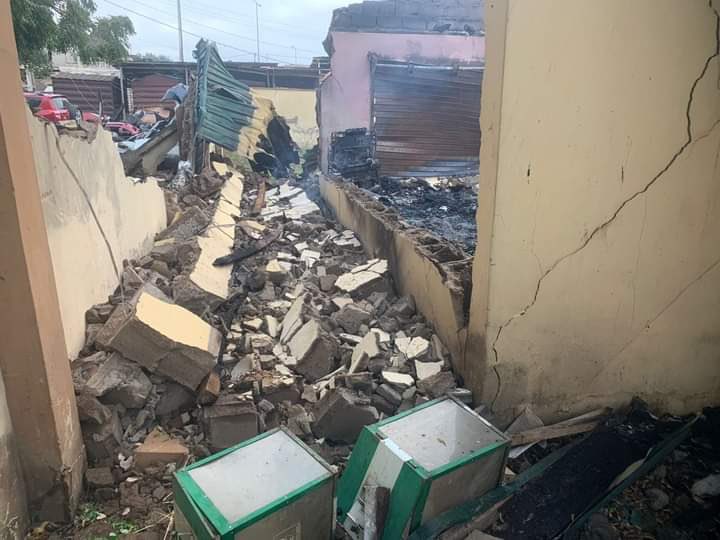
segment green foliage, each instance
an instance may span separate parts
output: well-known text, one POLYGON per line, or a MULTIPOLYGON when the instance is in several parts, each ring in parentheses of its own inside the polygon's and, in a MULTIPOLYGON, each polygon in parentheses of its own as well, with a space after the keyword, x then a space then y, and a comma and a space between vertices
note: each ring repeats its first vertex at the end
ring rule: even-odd
POLYGON ((16 40, 20 62, 40 76, 46 76, 51 70, 50 58, 53 52, 77 54, 84 63, 100 61, 115 63, 123 61, 128 57, 129 39, 135 33, 131 20, 124 16, 117 16, 94 18, 96 7, 92 0, 11 0, 11 6, 16 40))
POLYGON ((149 53, 142 53, 134 54, 130 55, 130 62, 168 62, 173 60, 169 57, 162 54, 149 53))

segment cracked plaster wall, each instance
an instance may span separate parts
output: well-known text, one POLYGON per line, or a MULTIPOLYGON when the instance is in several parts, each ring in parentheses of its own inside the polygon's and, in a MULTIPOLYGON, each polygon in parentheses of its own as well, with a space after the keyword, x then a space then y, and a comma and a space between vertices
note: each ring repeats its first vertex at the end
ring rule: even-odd
POLYGON ((481 168, 478 221, 480 235, 474 268, 470 331, 463 369, 484 400, 502 413, 519 403, 530 403, 548 419, 602 404, 619 404, 638 394, 660 409, 684 413, 720 400, 720 59, 718 55, 718 2, 662 0, 587 2, 573 0, 524 2, 512 1, 487 2, 487 75, 483 92, 481 168))

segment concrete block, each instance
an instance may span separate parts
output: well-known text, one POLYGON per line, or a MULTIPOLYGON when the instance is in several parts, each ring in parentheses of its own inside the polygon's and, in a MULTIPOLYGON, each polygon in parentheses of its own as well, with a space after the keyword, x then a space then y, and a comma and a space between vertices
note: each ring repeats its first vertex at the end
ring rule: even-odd
POLYGON ((255 405, 250 401, 239 401, 235 395, 223 395, 211 406, 203 409, 203 420, 208 441, 213 450, 221 450, 233 446, 258 434, 258 422, 259 416, 255 405))
POLYGON ((179 467, 183 465, 189 455, 189 451, 183 443, 157 428, 149 434, 145 440, 135 451, 135 461, 136 467, 143 470, 151 466, 165 465, 170 463, 174 463, 179 467))
POLYGON ((100 462, 104 460, 114 460, 121 444, 123 431, 119 417, 116 411, 111 411, 109 418, 103 423, 99 425, 92 422, 83 422, 82 429, 82 434, 89 462, 92 464, 100 462))
POLYGON ((85 473, 85 478, 89 487, 94 488, 111 487, 115 485, 114 477, 113 477, 111 469, 108 467, 99 467, 95 468, 88 468, 85 473))
POLYGON ((432 398, 437 398, 442 396, 456 387, 456 382, 453 374, 447 371, 444 371, 418 381, 417 386, 418 390, 432 398))
POLYGON ((349 304, 334 314, 333 317, 340 326, 349 334, 358 334, 361 326, 365 324, 368 324, 373 317, 372 313, 366 311, 353 303, 354 304, 349 304))
POLYGON ((415 365, 416 373, 418 380, 423 380, 434 375, 441 372, 444 364, 445 363, 441 361, 437 362, 429 362, 415 361, 415 365))
POLYGON ((380 355, 382 352, 379 346, 379 338, 377 333, 373 332, 368 332, 362 339, 358 345, 356 345, 352 352, 351 363, 348 373, 352 374, 364 368, 363 364, 367 364, 368 361, 380 355))
POLYGON ((185 387, 181 385, 171 382, 159 386, 164 389, 155 409, 156 416, 164 416, 174 414, 178 414, 194 407, 196 400, 194 394, 185 387))
POLYGON ((389 286, 387 280, 387 261, 377 259, 365 265, 358 267, 347 273, 340 276, 334 285, 342 291, 348 293, 355 298, 364 298, 375 292, 384 292, 389 290, 389 286))
POLYGON ((316 320, 310 320, 301 327, 289 342, 289 348, 297 363, 294 369, 309 380, 313 381, 331 372, 335 366, 335 358, 337 354, 337 343, 334 338, 322 329, 316 320))
POLYGON ((200 234, 210 223, 210 219, 199 207, 192 206, 187 209, 166 229, 157 235, 157 240, 163 240, 172 238, 179 242, 187 240, 200 234))
POLYGON ((387 370, 383 370, 381 373, 383 381, 389 384, 393 385, 397 387, 405 388, 415 385, 415 380, 411 375, 387 370))
POLYGON ((403 16, 402 19, 402 28, 406 30, 416 31, 421 32, 425 32, 428 28, 427 21, 424 17, 418 16, 403 16))
POLYGON ((284 344, 288 342, 303 325, 303 317, 306 295, 302 294, 296 298, 285 316, 282 322, 280 337, 280 341, 284 344))
POLYGON ((128 408, 142 408, 152 388, 152 384, 139 365, 126 359, 117 352, 109 354, 101 352, 85 359, 80 359, 73 363, 73 379, 76 392, 86 393, 97 398, 102 398, 103 402, 113 404, 119 403, 128 408))
POLYGON ((206 377, 200 385, 197 394, 197 402, 202 405, 208 405, 214 403, 219 397, 221 389, 221 380, 217 371, 213 370, 206 377))
POLYGON ((129 303, 118 307, 97 336, 96 341, 102 347, 120 352, 127 358, 136 362, 150 371, 158 373, 194 390, 214 366, 219 352, 221 337, 220 332, 192 313, 181 307, 161 300, 141 289, 129 303))
POLYGON ((377 18, 375 15, 361 14, 356 15, 351 15, 351 23, 353 27, 363 29, 374 29, 377 25, 377 18))
POLYGON ((377 389, 377 394, 383 398, 396 407, 399 406, 402 401, 402 395, 396 390, 387 384, 381 384, 377 389))
POLYGON ((333 391, 329 392, 316 404, 315 411, 316 420, 313 426, 313 432, 318 439, 324 437, 333 441, 351 444, 355 442, 363 426, 378 422, 379 415, 376 408, 359 399, 357 395, 345 388, 338 388, 333 391))

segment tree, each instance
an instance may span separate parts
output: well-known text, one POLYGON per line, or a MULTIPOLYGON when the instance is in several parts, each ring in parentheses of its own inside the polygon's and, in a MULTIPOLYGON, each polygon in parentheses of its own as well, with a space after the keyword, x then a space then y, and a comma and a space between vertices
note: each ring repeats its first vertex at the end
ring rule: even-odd
POLYGON ((130 55, 130 62, 167 62, 172 61, 171 58, 165 55, 148 52, 149 53, 139 53, 130 55))
POLYGON ((92 0, 11 0, 13 23, 20 62, 38 75, 45 76, 51 71, 51 53, 56 52, 63 53, 70 52, 78 55, 82 62, 87 63, 102 61, 117 63, 127 59, 129 50, 129 39, 135 32, 132 22, 127 16, 117 16, 94 18, 96 7, 92 0))

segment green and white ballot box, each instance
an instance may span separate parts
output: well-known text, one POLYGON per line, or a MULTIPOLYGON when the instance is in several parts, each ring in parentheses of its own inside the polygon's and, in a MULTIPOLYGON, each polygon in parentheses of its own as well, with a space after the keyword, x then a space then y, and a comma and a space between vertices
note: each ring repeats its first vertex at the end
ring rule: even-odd
POLYGON ((365 486, 377 486, 390 489, 389 502, 382 540, 395 540, 403 538, 422 524, 446 511, 483 494, 499 484, 503 475, 510 442, 506 436, 465 405, 451 397, 444 397, 421 405, 363 429, 338 485, 338 517, 345 530, 356 538, 362 538, 365 519, 365 486))
POLYGON ((284 427, 267 432, 207 458, 177 472, 174 479, 175 511, 176 529, 179 538, 258 540, 330 540, 333 535, 335 520, 335 472, 330 466, 284 427))

